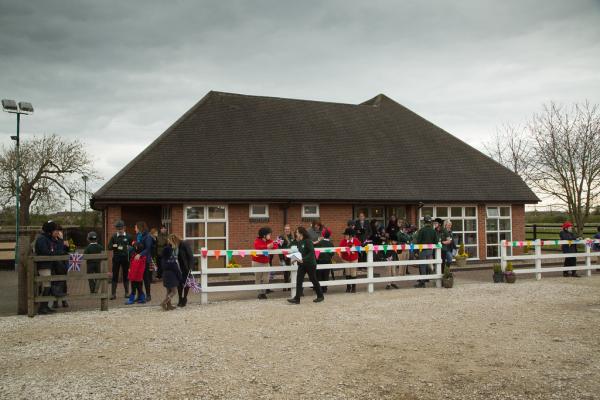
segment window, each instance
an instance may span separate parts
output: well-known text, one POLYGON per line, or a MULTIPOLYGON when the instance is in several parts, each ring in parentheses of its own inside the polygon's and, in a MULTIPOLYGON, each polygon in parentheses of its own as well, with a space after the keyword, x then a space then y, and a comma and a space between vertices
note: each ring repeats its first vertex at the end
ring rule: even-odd
POLYGON ((464 243, 465 247, 465 252, 469 253, 469 259, 478 259, 478 244, 477 221, 477 206, 425 206, 420 209, 419 225, 422 225, 422 220, 425 215, 429 215, 433 218, 440 218, 444 220, 449 219, 452 223, 453 238, 457 246, 464 243))
MULTIPOLYGON (((188 206, 184 208, 184 238, 191 246, 195 255, 200 255, 202 247, 206 247, 210 250, 225 250, 227 247, 227 206, 195 206, 188 206)), ((208 257, 208 267, 225 267, 225 262, 224 257, 214 258, 216 257, 208 257)))
MULTIPOLYGON (((486 254, 488 259, 496 258, 500 258, 500 245, 502 240, 510 241, 512 236, 511 206, 488 206, 486 213, 486 254)), ((512 248, 508 247, 506 253, 510 256, 512 248)))
POLYGON ((317 204, 303 204, 302 207, 302 218, 316 218, 320 217, 319 205, 317 204))
POLYGON ((162 206, 161 209, 161 225, 163 225, 167 228, 167 232, 171 234, 171 207, 169 206, 162 206))
POLYGON ((251 204, 250 207, 249 214, 250 218, 269 218, 269 206, 265 204, 251 204))

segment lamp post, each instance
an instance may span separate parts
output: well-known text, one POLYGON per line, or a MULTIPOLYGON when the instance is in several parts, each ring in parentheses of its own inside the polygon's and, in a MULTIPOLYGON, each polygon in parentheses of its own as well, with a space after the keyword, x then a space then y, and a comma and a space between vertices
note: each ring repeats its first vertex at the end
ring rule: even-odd
POLYGON ((3 111, 17 115, 17 123, 16 136, 11 136, 11 139, 16 141, 16 222, 16 230, 15 234, 16 238, 15 243, 15 268, 18 268, 19 256, 19 243, 20 221, 20 153, 19 149, 20 145, 20 118, 21 114, 28 115, 33 114, 34 110, 30 102, 19 102, 18 105, 16 101, 4 99, 1 102, 3 111))
POLYGON ((87 211, 87 182, 89 179, 89 177, 85 175, 81 177, 84 182, 84 222, 84 226, 87 221, 86 222, 87 211))

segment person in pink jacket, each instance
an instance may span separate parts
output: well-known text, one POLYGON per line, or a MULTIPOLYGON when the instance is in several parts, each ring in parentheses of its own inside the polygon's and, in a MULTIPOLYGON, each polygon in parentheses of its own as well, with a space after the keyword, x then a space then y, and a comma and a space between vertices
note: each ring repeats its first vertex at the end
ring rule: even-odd
MULTIPOLYGON (((266 250, 277 249, 277 243, 271 239, 272 231, 270 227, 264 227, 259 229, 258 236, 255 240, 254 244, 254 248, 257 254, 252 256, 252 267, 270 267, 270 258, 268 254, 262 254, 266 250)), ((269 272, 259 272, 255 274, 255 284, 269 284, 269 272)), ((267 290, 260 290, 259 292, 258 299, 267 299, 267 290)))

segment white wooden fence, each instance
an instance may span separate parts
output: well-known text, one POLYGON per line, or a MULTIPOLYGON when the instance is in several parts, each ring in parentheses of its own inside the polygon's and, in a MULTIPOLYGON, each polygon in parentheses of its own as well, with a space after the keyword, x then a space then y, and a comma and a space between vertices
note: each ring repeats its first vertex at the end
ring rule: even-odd
POLYGON ((521 268, 512 270, 516 274, 535 274, 536 279, 540 281, 542 273, 566 271, 586 271, 586 276, 591 276, 592 269, 600 268, 600 264, 592 267, 593 258, 600 257, 600 251, 593 251, 592 248, 595 244, 600 244, 600 239, 566 240, 538 240, 532 241, 507 241, 503 240, 501 243, 501 267, 504 272, 509 261, 534 261, 534 268, 521 268), (574 257, 578 259, 585 258, 585 264, 581 265, 565 267, 542 267, 542 261, 552 259, 564 259, 574 257), (562 253, 542 254, 542 250, 544 246, 548 246, 565 245, 584 245, 585 251, 576 253, 562 253), (525 245, 534 250, 534 254, 514 255, 510 256, 506 254, 509 247, 516 248, 524 247, 525 245))
MULTIPOLYGON (((241 291, 291 288, 291 297, 295 297, 296 287, 296 277, 297 265, 287 266, 259 267, 224 268, 208 268, 208 257, 221 257, 261 255, 277 255, 289 253, 290 249, 264 250, 209 250, 203 249, 200 258, 200 271, 192 271, 193 277, 200 275, 200 282, 201 304, 208 304, 208 293, 215 292, 241 291), (208 275, 223 274, 278 272, 291 271, 291 283, 254 284, 209 286, 208 275)), ((368 284, 368 292, 373 293, 375 283, 424 280, 436 280, 436 287, 441 287, 442 270, 441 244, 433 245, 397 245, 398 250, 408 251, 420 249, 434 249, 434 258, 426 260, 373 261, 373 254, 378 251, 393 250, 397 246, 373 246, 353 248, 340 247, 318 248, 321 253, 325 252, 339 254, 349 251, 357 252, 366 251, 368 260, 364 262, 325 264, 319 264, 316 269, 336 269, 367 268, 367 278, 333 280, 320 282, 321 286, 335 286, 351 284, 368 284), (401 266, 409 266, 428 265, 435 273, 427 275, 410 275, 375 277, 373 269, 378 267, 401 266)), ((305 281, 302 287, 312 287, 311 281, 305 281)))

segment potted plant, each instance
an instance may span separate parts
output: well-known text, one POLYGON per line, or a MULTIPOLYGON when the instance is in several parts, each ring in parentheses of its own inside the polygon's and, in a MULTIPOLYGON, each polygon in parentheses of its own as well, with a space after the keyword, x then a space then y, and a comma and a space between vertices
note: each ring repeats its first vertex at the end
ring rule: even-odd
POLYGON ((506 268, 506 270, 504 274, 505 279, 507 283, 515 283, 516 279, 516 275, 513 270, 513 266, 512 262, 508 262, 506 268))
POLYGON ((445 288, 452 288, 453 286, 453 274, 450 270, 449 266, 445 266, 445 267, 442 279, 442 286, 445 288))
POLYGON ((500 264, 494 264, 493 269, 494 273, 493 274, 493 279, 494 283, 502 283, 504 280, 504 275, 500 264))
MULTIPOLYGON (((226 266, 228 268, 241 268, 241 265, 236 263, 235 259, 232 257, 229 261, 226 266)), ((233 280, 236 281, 240 279, 240 274, 238 273, 232 273, 227 275, 229 275, 229 280, 233 280)))
POLYGON ((456 266, 459 267, 465 267, 469 256, 465 251, 465 247, 463 243, 461 243, 459 247, 458 253, 455 256, 456 266))
POLYGON ((528 254, 530 250, 530 247, 528 245, 524 245, 526 246, 523 246, 523 254, 528 254))

